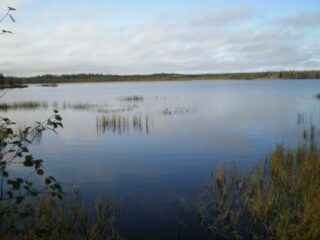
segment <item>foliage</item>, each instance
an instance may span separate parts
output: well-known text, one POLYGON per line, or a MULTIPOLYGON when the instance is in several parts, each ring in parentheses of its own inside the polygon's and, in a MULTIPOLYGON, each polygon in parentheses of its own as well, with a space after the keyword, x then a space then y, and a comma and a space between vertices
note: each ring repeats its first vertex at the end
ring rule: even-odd
MULTIPOLYGON (((213 179, 209 183, 206 190, 199 199, 198 211, 202 227, 212 239, 296 239, 303 240, 320 239, 320 150, 315 143, 312 141, 307 144, 303 144, 295 149, 286 149, 282 146, 277 146, 275 150, 265 163, 261 164, 253 172, 243 177, 239 177, 236 167, 228 168, 222 166, 218 168, 213 179)), ((314 129, 304 136, 309 136, 312 140, 314 137, 314 129)))
MULTIPOLYGON (((42 123, 38 122, 34 127, 28 127, 17 132, 12 128, 15 123, 7 118, 0 117, 0 203, 0 220, 13 215, 18 219, 27 217, 31 213, 30 209, 34 198, 42 194, 49 194, 62 200, 64 194, 60 183, 52 176, 46 176, 44 170, 42 159, 36 159, 29 151, 29 145, 39 138, 44 131, 49 130, 56 132, 56 129, 63 126, 61 117, 55 109, 54 115, 42 123), (22 173, 16 174, 15 172, 19 166, 23 168, 22 173), (43 183, 37 184, 35 179, 42 179, 43 183)), ((0 221, 0 229, 4 231, 8 231, 15 228, 16 226, 6 221, 0 221)))

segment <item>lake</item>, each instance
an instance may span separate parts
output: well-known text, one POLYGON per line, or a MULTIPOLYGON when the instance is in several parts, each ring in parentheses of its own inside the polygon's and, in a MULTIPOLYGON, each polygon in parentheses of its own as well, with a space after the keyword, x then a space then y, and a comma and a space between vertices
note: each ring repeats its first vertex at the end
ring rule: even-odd
MULTIPOLYGON (((104 194, 117 200, 119 207, 118 221, 121 235, 128 239, 177 239, 177 218, 182 201, 191 209, 197 197, 205 187, 212 171, 218 164, 235 164, 244 172, 250 170, 256 162, 261 161, 279 144, 291 147, 296 146, 301 140, 303 130, 313 124, 320 125, 320 101, 314 97, 320 90, 320 81, 312 80, 266 80, 234 81, 222 80, 218 81, 141 82, 61 84, 57 87, 42 87, 31 84, 29 88, 10 90, 1 100, 6 103, 29 101, 37 101, 41 103, 39 107, 7 109, 0 114, 17 122, 17 126, 27 126, 37 121, 42 121, 52 115, 53 109, 57 108, 63 118, 64 129, 59 129, 58 134, 46 132, 39 143, 32 146, 32 151, 36 157, 44 159, 46 172, 54 176, 63 183, 67 191, 73 188, 79 189, 89 207, 97 194, 104 194)), ((199 239, 201 234, 196 222, 196 215, 186 209, 183 231, 184 239, 199 239)))

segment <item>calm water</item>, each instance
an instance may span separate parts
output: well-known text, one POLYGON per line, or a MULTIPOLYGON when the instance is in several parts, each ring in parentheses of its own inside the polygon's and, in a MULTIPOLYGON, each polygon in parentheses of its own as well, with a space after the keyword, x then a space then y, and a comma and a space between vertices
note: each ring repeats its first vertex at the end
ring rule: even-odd
MULTIPOLYGON (((222 163, 236 163, 243 169, 249 169, 257 161, 263 160, 278 142, 292 147, 297 144, 304 128, 309 126, 310 122, 319 123, 320 101, 313 96, 320 91, 320 81, 311 80, 289 81, 199 81, 177 82, 127 83, 62 84, 55 88, 46 88, 35 85, 25 89, 9 91, 2 100, 7 102, 28 101, 39 101, 48 103, 50 107, 33 110, 24 109, 1 112, 22 126, 26 126, 36 121, 43 120, 51 115, 53 107, 59 109, 65 126, 58 134, 46 133, 39 144, 32 147, 35 156, 46 160, 46 171, 63 182, 66 189, 79 188, 88 204, 92 202, 95 195, 101 193, 109 195, 117 199, 121 207, 119 218, 121 234, 128 239, 177 239, 177 219, 179 203, 183 197, 190 204, 204 188, 214 167, 222 163), (124 98, 133 95, 144 97, 136 101, 128 101, 124 98), (110 119, 119 118, 114 125, 110 119), (101 119, 110 121, 103 124, 101 119)), ((197 230, 194 226, 194 216, 186 214, 185 222, 187 227, 183 231, 184 239, 199 239, 197 230)))

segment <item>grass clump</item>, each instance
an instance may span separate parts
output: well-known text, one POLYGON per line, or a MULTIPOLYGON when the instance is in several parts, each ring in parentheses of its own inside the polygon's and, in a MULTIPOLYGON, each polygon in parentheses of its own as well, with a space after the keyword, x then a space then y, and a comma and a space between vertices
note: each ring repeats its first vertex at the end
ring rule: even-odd
POLYGON ((202 227, 208 235, 214 239, 297 239, 301 240, 320 239, 320 149, 313 143, 301 145, 295 149, 286 149, 282 146, 277 146, 273 153, 263 164, 257 166, 250 174, 240 177, 235 166, 230 168, 222 166, 217 169, 205 192, 201 195, 198 205, 198 211, 202 227))

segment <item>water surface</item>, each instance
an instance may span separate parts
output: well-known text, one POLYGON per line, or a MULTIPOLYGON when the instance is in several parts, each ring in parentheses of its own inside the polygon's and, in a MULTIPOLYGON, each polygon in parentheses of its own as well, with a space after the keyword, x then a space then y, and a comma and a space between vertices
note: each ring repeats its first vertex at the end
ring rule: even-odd
MULTIPOLYGON (((279 143, 294 147, 299 141, 303 129, 312 123, 319 124, 320 102, 313 96, 320 91, 320 81, 312 80, 216 81, 111 83, 61 84, 55 88, 46 88, 33 85, 26 89, 10 90, 1 101, 9 102, 38 101, 48 103, 36 109, 12 109, 0 113, 16 121, 19 126, 27 126, 36 121, 43 120, 50 116, 54 108, 58 108, 63 118, 64 129, 59 130, 57 136, 53 133, 45 133, 40 144, 32 147, 35 156, 46 160, 45 167, 47 172, 63 182, 66 189, 79 188, 87 202, 91 203, 95 195, 99 193, 107 194, 117 199, 121 207, 119 218, 121 234, 129 239, 177 239, 177 215, 181 199, 185 199, 188 203, 192 203, 203 189, 210 176, 212 169, 219 164, 237 164, 242 169, 250 169, 256 161, 261 161, 279 143), (125 98, 129 96, 140 96, 137 100, 125 98)), ((197 239, 198 229, 187 226, 183 231, 185 239, 197 239)), ((188 216, 184 222, 192 225, 194 220, 188 216)))

